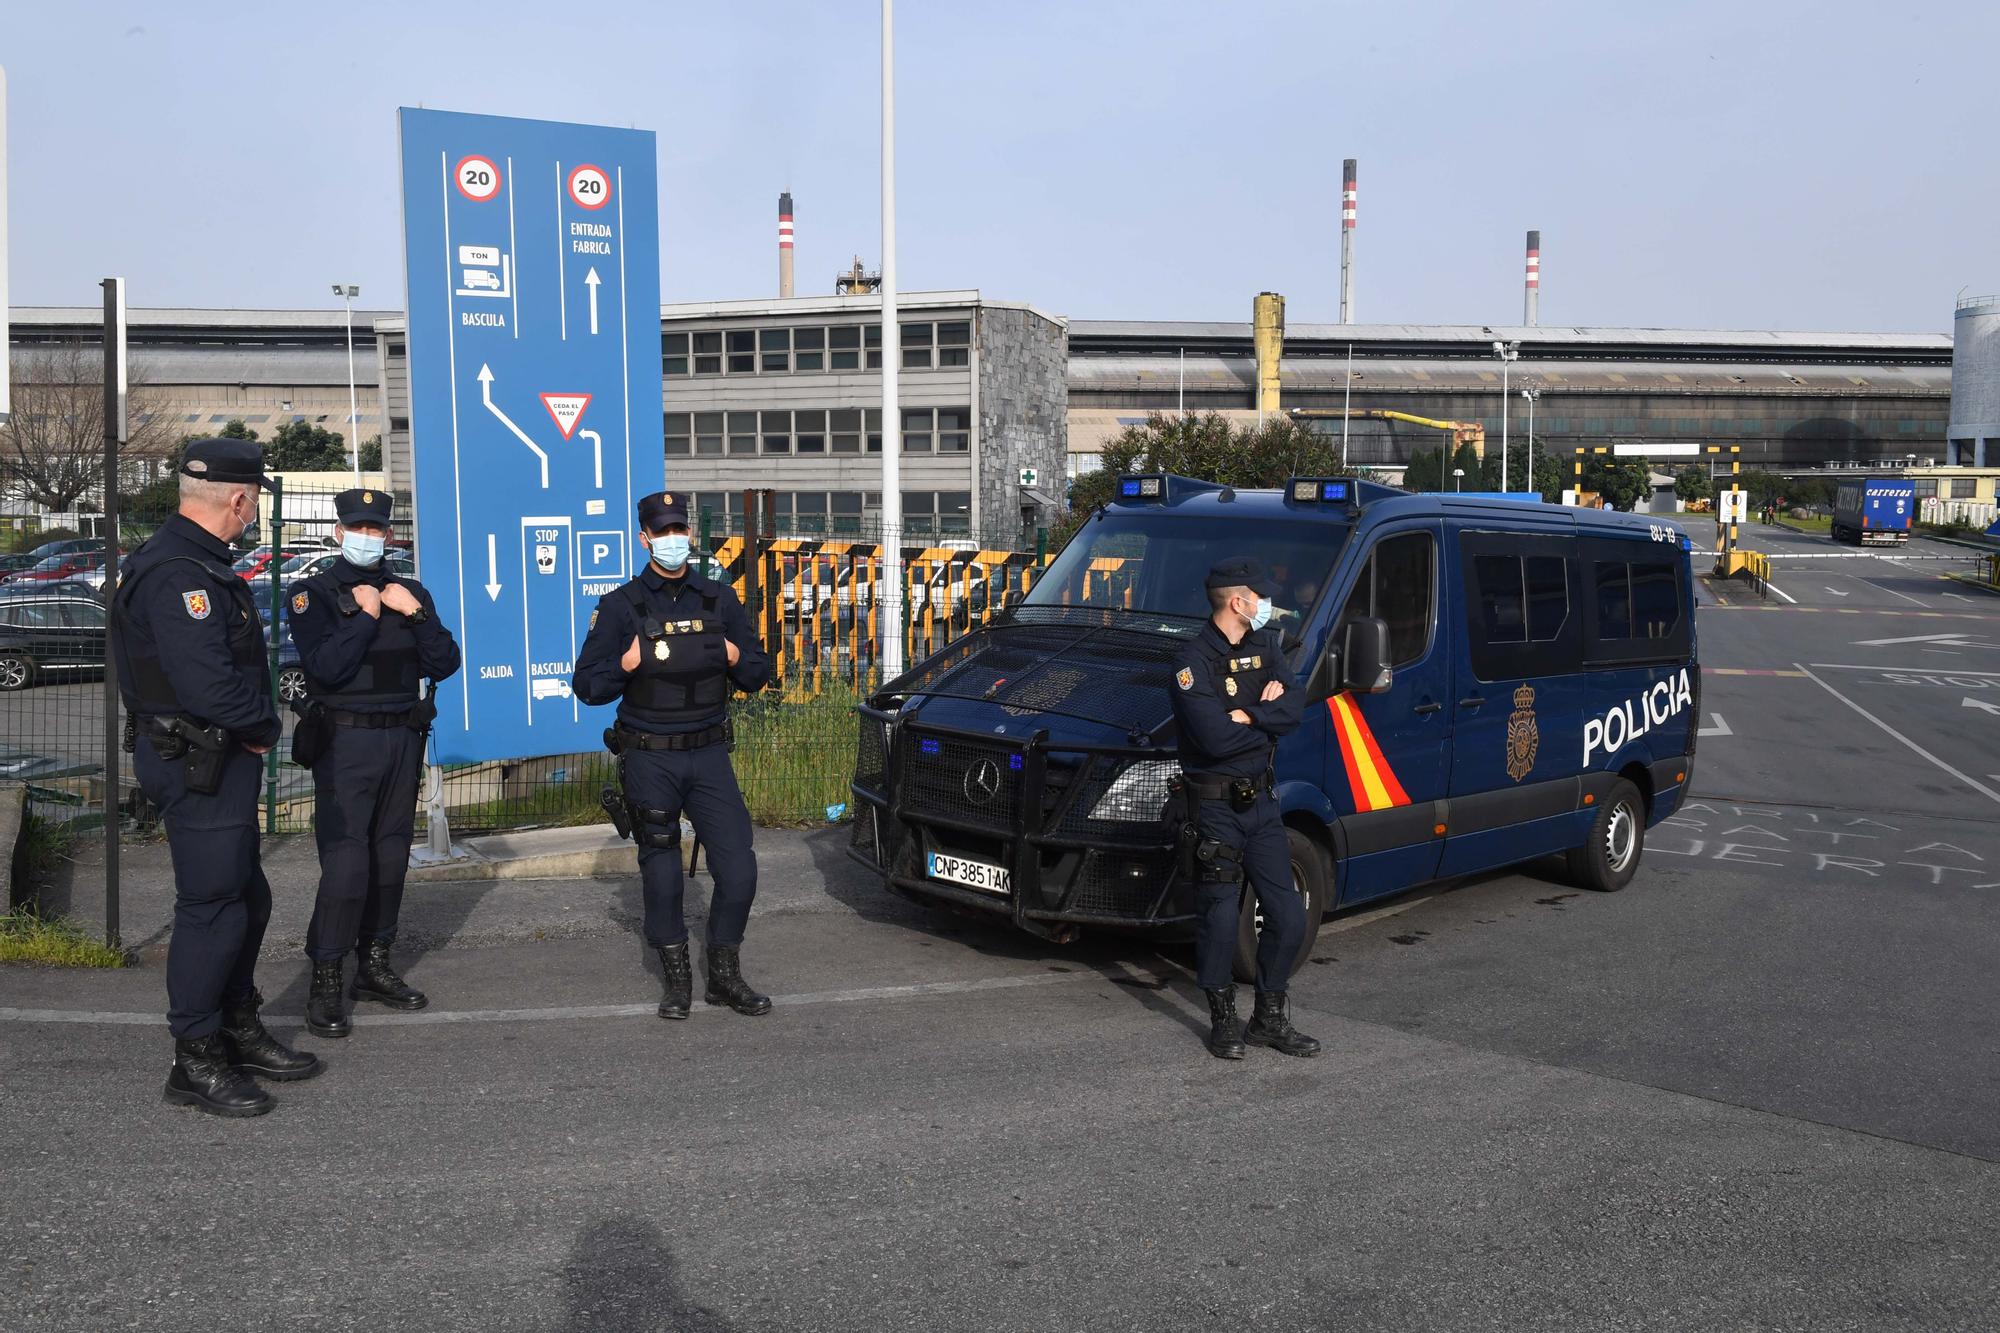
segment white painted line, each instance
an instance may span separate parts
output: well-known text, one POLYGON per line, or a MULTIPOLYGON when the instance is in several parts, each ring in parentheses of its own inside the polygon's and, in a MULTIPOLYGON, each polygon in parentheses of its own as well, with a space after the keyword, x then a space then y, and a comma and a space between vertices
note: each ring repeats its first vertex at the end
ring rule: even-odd
POLYGON ((1789 604, 1797 605, 1797 600, 1785 592, 1774 583, 1767 579, 1762 583, 1766 589, 1784 599, 1789 604))
POLYGON ((1327 922, 1322 927, 1321 934, 1338 933, 1355 929, 1386 917, 1397 915, 1431 900, 1435 895, 1426 896, 1327 922))
POLYGON ((1839 701, 1919 756, 1994 802, 2000 805, 2000 793, 1933 754, 1899 731, 1841 693, 1801 664, 1795 662, 1794 666, 1839 701))
MULTIPOLYGON (((1925 674, 1939 674, 1939 668, 1929 664, 1905 667, 1889 665, 1867 664, 1842 664, 1812 663, 1813 667, 1820 669, 1877 671, 1887 673, 1903 672, 1925 674)), ((1943 673, 1952 676, 1987 677, 2000 677, 2000 672, 1975 671, 1956 668, 1946 668, 1943 673)))
POLYGON ((1921 606, 1927 604, 1920 599, 1858 576, 1853 576, 1864 585, 1900 598, 1913 604, 1921 606))
POLYGON ((1837 589, 1829 585, 1825 585, 1825 591, 1835 596, 1844 597, 1851 595, 1844 590, 1837 589))
POLYGON ((1726 720, 1718 713, 1711 712, 1712 725, 1698 728, 1697 736, 1702 737, 1716 736, 1720 737, 1733 736, 1733 732, 1726 720))

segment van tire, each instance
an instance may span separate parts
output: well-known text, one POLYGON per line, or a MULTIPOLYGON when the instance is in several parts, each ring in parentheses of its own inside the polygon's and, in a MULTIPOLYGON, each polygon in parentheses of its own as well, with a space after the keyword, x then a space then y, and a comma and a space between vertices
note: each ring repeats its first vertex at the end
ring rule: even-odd
POLYGON ((1637 788, 1629 780, 1617 779, 1599 806, 1586 843, 1566 852, 1569 875, 1579 887, 1598 892, 1617 892, 1628 885, 1642 859, 1646 816, 1644 803, 1637 788))
MULTIPOLYGON (((1330 905, 1331 877, 1326 853, 1320 845, 1299 830, 1287 828, 1286 832, 1294 879, 1305 900, 1305 927, 1298 951, 1287 971, 1288 976, 1295 974, 1303 967, 1313 952, 1323 919, 1330 905)), ((1255 983, 1257 946, 1255 896, 1246 884, 1240 904, 1233 967, 1236 980, 1248 984, 1255 983)))

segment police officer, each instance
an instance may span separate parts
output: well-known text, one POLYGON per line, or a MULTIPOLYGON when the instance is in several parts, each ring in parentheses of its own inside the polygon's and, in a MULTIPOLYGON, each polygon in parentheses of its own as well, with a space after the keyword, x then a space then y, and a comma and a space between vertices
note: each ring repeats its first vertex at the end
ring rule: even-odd
POLYGON ((769 1012, 772 1002, 744 981, 739 953, 757 884, 751 822, 729 759, 732 740, 726 709, 732 688, 754 692, 772 681, 773 667, 734 591, 691 570, 688 517, 684 500, 664 491, 638 501, 639 541, 651 558, 640 575, 601 599, 573 669, 574 694, 591 705, 618 701, 616 724, 606 732, 606 746, 618 757, 623 800, 606 787, 604 799, 620 829, 636 842, 644 896, 644 935, 660 956, 665 981, 660 1017, 685 1020, 691 1008, 692 975, 683 907, 684 879, 680 859, 680 818, 684 810, 709 855, 714 889, 706 930, 706 1002, 752 1016, 769 1012))
POLYGON ((1257 560, 1233 558, 1214 565, 1205 580, 1212 616, 1181 654, 1170 690, 1179 736, 1183 797, 1192 808, 1184 836, 1191 840, 1195 873, 1197 975, 1212 1013, 1208 1048, 1217 1058, 1242 1059, 1249 1041, 1295 1056, 1317 1056, 1321 1045, 1292 1027, 1285 1008, 1291 964, 1304 940, 1304 902, 1292 881, 1289 847, 1276 796, 1272 763, 1277 740, 1299 726, 1302 716, 1301 693, 1286 661, 1278 631, 1268 629, 1276 589, 1257 560), (1237 1015, 1232 964, 1242 886, 1246 879, 1264 919, 1258 942, 1255 1009, 1247 1030, 1237 1015))
POLYGON ((315 829, 322 874, 305 947, 313 965, 307 1015, 308 1029, 322 1037, 345 1038, 352 1032, 342 996, 344 957, 358 954, 352 997, 407 1011, 425 1008, 427 996, 404 981, 389 962, 404 888, 425 739, 436 711, 431 692, 460 668, 460 648, 437 616, 432 596, 419 583, 388 574, 384 562, 393 500, 386 492, 360 488, 340 492, 334 501, 341 558, 289 592, 290 623, 306 680, 307 700, 294 736, 294 758, 312 769, 317 793, 315 829))
POLYGON ((273 1100, 250 1076, 286 1081, 313 1077, 323 1068, 316 1056, 293 1051, 262 1027, 253 972, 271 910, 271 890, 260 864, 257 810, 265 760, 282 729, 270 693, 265 637, 247 584, 231 570, 231 544, 255 523, 263 477, 261 446, 249 441, 209 439, 189 442, 179 468, 180 509, 126 561, 111 604, 113 658, 127 717, 126 740, 142 790, 164 820, 175 877, 175 910, 167 967, 168 1018, 176 1049, 164 1099, 224 1116, 255 1116, 271 1110, 273 1100))

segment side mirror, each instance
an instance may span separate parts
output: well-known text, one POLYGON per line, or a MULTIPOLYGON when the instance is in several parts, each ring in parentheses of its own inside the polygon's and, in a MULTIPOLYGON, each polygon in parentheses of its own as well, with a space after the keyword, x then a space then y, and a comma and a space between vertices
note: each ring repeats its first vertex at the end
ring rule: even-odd
POLYGON ((1024 594, 1018 589, 1011 588, 1005 592, 1001 608, 1003 612, 1013 612, 1021 602, 1024 594))
POLYGON ((1387 623, 1376 617, 1359 617, 1343 627, 1340 657, 1341 666, 1340 679, 1342 688, 1359 693, 1377 693, 1389 689, 1394 675, 1389 664, 1389 636, 1387 623))
POLYGON ((1331 647, 1317 662, 1307 683, 1307 699, 1309 703, 1318 703, 1330 698, 1340 690, 1338 665, 1339 659, 1339 648, 1331 647))

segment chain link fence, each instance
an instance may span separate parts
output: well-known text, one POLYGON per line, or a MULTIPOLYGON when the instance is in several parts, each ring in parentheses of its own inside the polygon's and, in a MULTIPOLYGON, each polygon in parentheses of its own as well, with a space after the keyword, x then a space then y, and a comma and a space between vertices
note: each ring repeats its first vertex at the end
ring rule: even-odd
MULTIPOLYGON (((880 680, 887 588, 883 547, 870 532, 828 534, 817 525, 721 523, 713 511, 699 515, 695 547, 703 571, 734 586, 778 667, 778 684, 733 706, 736 770, 755 821, 797 826, 840 818, 848 799, 856 732, 852 709, 880 680)), ((80 830, 99 825, 107 783, 115 785, 125 835, 155 836, 158 817, 140 793, 129 756, 119 751, 108 776, 105 763, 107 603, 103 536, 47 532, 26 523, 0 537, 21 549, 0 559, 0 774, 26 783, 35 815, 80 830)), ((268 833, 309 832, 316 804, 311 773, 292 762, 293 704, 305 698, 306 684, 289 628, 290 588, 338 559, 332 501, 348 478, 316 476, 265 493, 257 540, 239 543, 238 575, 246 581, 267 628, 270 688, 278 699, 285 735, 268 757, 262 819, 268 833)), ((606 822, 599 791, 616 777, 609 755, 597 752, 431 767, 420 792, 419 837, 434 810, 443 810, 453 836, 527 827, 606 822)), ((1030 585, 1047 552, 982 546, 969 533, 904 547, 900 626, 906 662, 915 662, 991 616, 1030 585)), ((128 555, 174 511, 137 505, 119 518, 119 551, 128 555)), ((415 575, 407 495, 397 493, 389 567, 415 575)))

